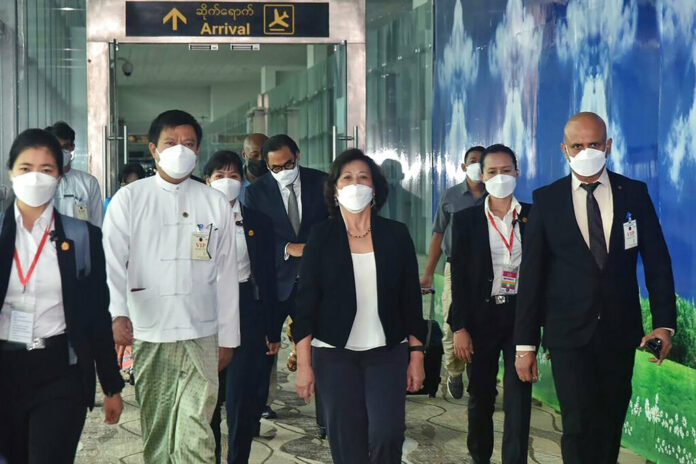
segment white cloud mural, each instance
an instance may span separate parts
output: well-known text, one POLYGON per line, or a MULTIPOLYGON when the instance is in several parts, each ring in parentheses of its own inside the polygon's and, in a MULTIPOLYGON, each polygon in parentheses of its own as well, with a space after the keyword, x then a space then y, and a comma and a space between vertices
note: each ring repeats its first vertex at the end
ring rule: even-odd
POLYGON ((557 30, 558 43, 556 50, 561 62, 571 63, 574 70, 573 87, 578 111, 593 111, 604 119, 608 127, 608 134, 613 140, 612 155, 609 162, 612 169, 623 173, 627 148, 621 125, 621 116, 617 105, 611 105, 611 64, 631 50, 636 36, 638 12, 636 0, 569 0, 565 20, 559 22, 557 30))
MULTIPOLYGON (((692 102, 684 102, 680 99, 672 121, 664 148, 665 154, 669 161, 669 178, 673 185, 679 188, 683 178, 680 173, 683 164, 688 161, 696 162, 696 152, 695 148, 696 140, 696 81, 694 81, 693 94, 680 93, 680 95, 688 95, 692 102), (686 111, 680 107, 689 108, 686 111)), ((674 43, 690 44, 691 48, 690 65, 692 72, 696 66, 696 0, 660 0, 657 2, 658 22, 664 51, 670 50, 674 43)))
POLYGON ((490 47, 488 56, 491 74, 502 79, 504 96, 503 121, 496 140, 509 146, 515 151, 522 162, 526 162, 522 175, 532 179, 536 174, 536 141, 535 132, 537 125, 537 97, 539 88, 538 69, 542 49, 543 29, 538 27, 535 18, 523 5, 521 0, 508 0, 505 12, 502 22, 498 25, 490 47))

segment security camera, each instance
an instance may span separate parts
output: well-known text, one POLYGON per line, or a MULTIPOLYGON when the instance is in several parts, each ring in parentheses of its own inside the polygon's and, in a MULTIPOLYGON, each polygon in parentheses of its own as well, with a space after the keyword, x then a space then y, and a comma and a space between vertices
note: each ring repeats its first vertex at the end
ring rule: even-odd
POLYGON ((131 76, 133 72, 134 67, 132 63, 126 59, 124 58, 118 58, 118 61, 122 61, 123 62, 121 67, 123 74, 127 77, 131 76))

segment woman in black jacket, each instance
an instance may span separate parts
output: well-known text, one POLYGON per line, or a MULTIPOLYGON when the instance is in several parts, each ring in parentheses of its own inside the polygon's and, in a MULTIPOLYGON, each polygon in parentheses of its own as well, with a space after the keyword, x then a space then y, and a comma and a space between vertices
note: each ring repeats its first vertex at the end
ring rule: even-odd
POLYGON ((109 301, 100 229, 90 224, 56 213, 52 202, 63 168, 63 155, 57 138, 42 129, 29 129, 18 136, 11 147, 8 166, 16 201, 0 217, 0 351, 0 453, 12 464, 49 462, 59 464, 73 462, 88 408, 94 407, 95 387, 95 368, 105 395, 104 407, 106 423, 117 424, 123 407, 120 393, 124 384, 117 365, 108 306, 109 301))
POLYGON ((297 393, 308 402, 317 387, 320 392, 333 459, 336 464, 400 464, 405 427, 405 391, 417 392, 424 381, 423 358, 426 327, 423 319, 417 260, 412 240, 404 224, 379 217, 376 213, 386 200, 387 182, 378 166, 358 149, 350 149, 343 153, 332 163, 325 187, 325 198, 332 218, 313 227, 302 258, 293 333, 298 353, 297 393))

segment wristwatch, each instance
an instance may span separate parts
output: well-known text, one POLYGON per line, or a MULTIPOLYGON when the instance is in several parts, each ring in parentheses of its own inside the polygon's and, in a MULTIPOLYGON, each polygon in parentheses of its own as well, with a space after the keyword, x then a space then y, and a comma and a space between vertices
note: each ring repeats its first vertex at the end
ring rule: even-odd
POLYGON ((421 352, 425 353, 426 351, 426 347, 423 345, 420 345, 416 346, 409 346, 408 349, 409 353, 412 352, 421 352))

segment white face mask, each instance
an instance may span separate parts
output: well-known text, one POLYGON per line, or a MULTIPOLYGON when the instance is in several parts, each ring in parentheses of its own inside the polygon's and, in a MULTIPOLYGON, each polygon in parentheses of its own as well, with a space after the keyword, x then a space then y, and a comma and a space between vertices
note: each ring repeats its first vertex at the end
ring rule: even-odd
POLYGON ((226 197, 228 201, 236 200, 240 193, 241 192, 242 184, 239 180, 231 178, 221 178, 211 182, 210 185, 213 188, 223 193, 226 197))
POLYGON ((192 173, 196 165, 197 159, 196 153, 189 148, 183 145, 177 145, 161 151, 156 150, 159 156, 159 162, 156 164, 170 177, 176 180, 183 179, 192 173))
POLYGON ((566 151, 569 157, 569 163, 572 170, 577 174, 584 177, 590 177, 600 172, 604 167, 606 163, 606 153, 603 151, 591 148, 587 148, 581 151, 574 156, 571 156, 566 147, 566 151))
POLYGON ((39 172, 29 172, 24 174, 16 176, 12 178, 12 186, 15 196, 22 202, 31 207, 37 207, 45 204, 52 200, 55 194, 58 184, 58 179, 50 175, 39 172))
POLYGON ((274 171, 269 171, 276 181, 283 186, 291 185, 296 179, 299 174, 299 165, 296 163, 294 168, 289 170, 283 170, 277 173, 272 172, 274 171))
POLYGON ((64 149, 62 150, 63 156, 63 166, 66 167, 69 165, 73 158, 73 152, 72 152, 68 150, 64 149))
POLYGON ((484 182, 487 190, 488 194, 496 198, 505 198, 511 195, 514 191, 516 187, 516 178, 517 177, 505 174, 499 174, 484 182))
POLYGON ((351 184, 337 190, 337 199, 340 205, 344 207, 349 213, 357 214, 365 210, 372 200, 374 195, 372 187, 360 184, 351 184))
POLYGON ((481 166, 479 162, 466 166, 466 175, 471 181, 476 182, 481 182, 481 166))

